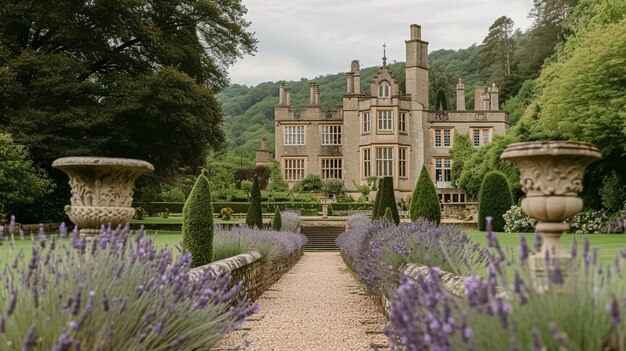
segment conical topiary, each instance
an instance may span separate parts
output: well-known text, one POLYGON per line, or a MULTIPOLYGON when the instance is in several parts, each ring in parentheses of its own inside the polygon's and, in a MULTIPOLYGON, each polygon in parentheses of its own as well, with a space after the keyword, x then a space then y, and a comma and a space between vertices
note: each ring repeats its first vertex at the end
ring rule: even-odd
POLYGON ((213 261, 213 238, 214 234, 213 221, 213 211, 211 199, 210 185, 208 180, 203 173, 197 179, 183 207, 182 242, 183 251, 189 251, 192 256, 192 267, 197 267, 205 265, 213 261))
POLYGON ((251 189, 250 200, 250 205, 247 213, 246 220, 246 225, 252 228, 256 227, 262 230, 263 226, 262 213, 261 198, 261 194, 258 177, 256 174, 253 180, 253 184, 251 189))
POLYGON ((281 214, 280 210, 278 206, 276 206, 275 209, 274 215, 272 221, 272 230, 276 231, 280 231, 282 227, 282 221, 281 214))
POLYGON ((412 193, 410 206, 409 210, 409 214, 411 221, 415 221, 419 218, 422 218, 439 223, 441 219, 441 208, 436 190, 432 181, 425 167, 423 167, 419 178, 413 193, 412 193))
POLYGON ((383 215, 382 212, 379 216, 378 211, 378 209, 383 189, 382 188, 383 179, 379 179, 378 182, 377 192, 376 194, 375 201, 373 206, 372 219, 373 220, 379 219, 379 217, 383 215))
POLYGON ((384 177, 382 184, 382 193, 380 201, 377 212, 380 217, 384 216, 386 208, 390 208, 392 212, 393 220, 396 225, 400 223, 399 215, 395 199, 393 184, 393 177, 384 177))
POLYGON ((510 209, 513 204, 513 196, 508 182, 506 176, 501 172, 497 171, 493 171, 486 174, 481 185, 479 196, 479 230, 486 231, 486 217, 489 216, 493 218, 492 223, 492 229, 497 232, 504 231, 505 221, 503 217, 504 213, 510 209))

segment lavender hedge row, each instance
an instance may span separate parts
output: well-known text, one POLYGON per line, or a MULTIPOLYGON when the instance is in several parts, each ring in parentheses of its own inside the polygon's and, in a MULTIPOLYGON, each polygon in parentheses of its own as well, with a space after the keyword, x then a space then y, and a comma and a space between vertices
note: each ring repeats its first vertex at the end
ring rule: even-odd
POLYGON ((484 259, 483 251, 478 244, 472 243, 464 232, 454 226, 440 226, 428 221, 421 220, 410 223, 402 223, 398 226, 387 221, 377 221, 364 225, 357 223, 354 228, 339 236, 336 243, 355 263, 358 275, 366 290, 369 294, 378 295, 385 293, 387 289, 395 289, 400 278, 398 270, 403 264, 410 263, 438 266, 447 271, 461 274, 470 270, 484 259))
MULTIPOLYGON (((32 247, 32 257, 27 263, 22 252, 4 267, 0 294, 0 350, 207 350, 228 332, 240 325, 246 317, 254 313, 257 307, 244 300, 234 301, 242 285, 229 288, 230 276, 220 277, 210 270, 204 270, 192 282, 188 276, 191 258, 187 252, 174 261, 170 249, 157 250, 152 240, 145 237, 140 230, 132 241, 127 227, 115 230, 106 229, 91 245, 74 231, 70 235, 69 245, 59 245, 55 238, 47 239, 42 229, 39 236, 39 244, 32 247)), ((15 231, 15 225, 13 221, 8 228, 12 235, 15 231)), ((65 236, 67 232, 63 225, 60 236, 65 236)))
POLYGON ((264 259, 270 261, 277 258, 285 257, 304 246, 308 239, 302 234, 293 232, 252 229, 244 225, 229 228, 220 226, 216 226, 214 247, 215 260, 234 256, 238 254, 255 250, 260 252, 264 259))
MULTIPOLYGON (((549 252, 544 260, 550 268, 548 272, 547 291, 535 289, 528 274, 528 254, 530 250, 522 235, 517 258, 503 254, 494 232, 488 230, 489 252, 486 278, 472 274, 464 279, 466 298, 461 301, 442 288, 439 268, 432 267, 428 275, 415 280, 403 276, 391 304, 390 323, 384 332, 389 336, 391 348, 411 350, 531 350, 535 351, 552 350, 626 350, 626 280, 624 276, 626 253, 626 248, 616 256, 613 264, 604 266, 599 262, 597 249, 590 249, 588 238, 584 240, 581 252, 574 240, 571 251, 577 272, 566 275, 559 265, 559 261, 551 258, 549 252), (507 272, 514 272, 512 280, 507 272)), ((542 244, 538 236, 535 243, 535 252, 542 244)))

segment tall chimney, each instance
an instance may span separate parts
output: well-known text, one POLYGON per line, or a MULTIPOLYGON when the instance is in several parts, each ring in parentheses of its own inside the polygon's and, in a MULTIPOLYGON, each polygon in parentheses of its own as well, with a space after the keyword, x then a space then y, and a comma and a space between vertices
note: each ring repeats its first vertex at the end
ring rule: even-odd
POLYGON ((309 105, 315 105, 315 84, 316 83, 313 82, 309 83, 310 93, 310 98, 309 105))
POLYGON ((465 88, 461 78, 460 77, 458 83, 456 86, 456 101, 457 111, 462 111, 466 110, 465 101, 465 88))
POLYGON ((487 110, 487 111, 491 109, 490 96, 489 92, 488 92, 483 95, 483 106, 482 110, 487 110))
POLYGON ((285 104, 286 106, 290 106, 291 104, 291 90, 290 88, 286 88, 285 91, 285 104))
POLYGON ((421 27, 415 23, 410 26, 410 40, 405 41, 406 49, 406 66, 405 70, 406 82, 406 93, 411 96, 411 100, 420 103, 427 110, 429 107, 429 74, 428 51, 428 42, 421 41, 421 27))
POLYGON ((348 72, 346 73, 347 81, 347 93, 349 94, 353 94, 354 92, 354 76, 353 72, 348 72))
POLYGON ((353 60, 351 64, 351 70, 353 74, 353 90, 354 94, 360 94, 361 90, 360 64, 358 60, 353 60))
POLYGON ((261 140, 261 145, 259 150, 262 151, 267 151, 268 149, 268 142, 266 137, 262 137, 261 140))
POLYGON ((314 89, 315 95, 314 93, 315 99, 315 105, 320 105, 320 88, 318 84, 316 83, 314 87, 314 89))
POLYGON ((491 96, 490 103, 490 109, 495 111, 499 111, 500 110, 499 105, 499 90, 495 83, 493 83, 491 89, 490 98, 491 96))
POLYGON ((279 105, 285 105, 285 83, 284 81, 280 81, 279 84, 279 105))
POLYGON ((421 28, 419 25, 415 24, 411 24, 410 29, 410 40, 421 40, 421 28))
POLYGON ((485 88, 481 86, 476 86, 474 92, 474 110, 483 110, 484 108, 483 97, 485 93, 485 88))

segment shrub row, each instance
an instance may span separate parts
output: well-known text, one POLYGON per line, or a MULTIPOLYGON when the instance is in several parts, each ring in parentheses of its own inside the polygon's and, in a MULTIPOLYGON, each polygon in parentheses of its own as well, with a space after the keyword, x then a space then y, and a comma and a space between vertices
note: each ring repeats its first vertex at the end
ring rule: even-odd
POLYGON ((466 234, 457 227, 449 226, 438 226, 432 222, 421 220, 409 223, 401 223, 397 226, 387 221, 375 221, 369 224, 366 217, 360 218, 356 216, 350 218, 350 230, 341 235, 337 239, 337 244, 344 254, 348 256, 353 263, 359 279, 364 285, 367 292, 373 295, 380 295, 396 287, 399 279, 398 268, 407 263, 413 263, 425 265, 436 265, 449 272, 462 273, 469 271, 477 264, 483 260, 483 254, 479 245, 470 241, 466 234))
MULTIPOLYGON (((322 212, 322 205, 318 203, 303 203, 281 202, 261 202, 263 213, 273 213, 277 205, 282 212, 287 209, 308 211, 313 212, 322 212)), ((148 202, 146 203, 135 203, 134 206, 144 208, 148 214, 152 216, 164 211, 166 208, 172 213, 182 213, 184 202, 148 202)), ((213 209, 214 213, 219 213, 222 208, 230 207, 236 213, 247 213, 249 206, 249 202, 213 202, 213 209)), ((336 203, 332 205, 334 211, 346 211, 371 210, 374 205, 370 203, 336 203)))

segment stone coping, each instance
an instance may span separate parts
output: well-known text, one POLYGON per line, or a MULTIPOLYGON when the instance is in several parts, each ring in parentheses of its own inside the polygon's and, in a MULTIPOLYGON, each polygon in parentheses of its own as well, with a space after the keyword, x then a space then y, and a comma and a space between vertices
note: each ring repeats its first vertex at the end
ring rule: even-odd
POLYGON ((211 269, 215 271, 219 276, 223 275, 227 273, 243 267, 261 259, 262 255, 257 251, 253 251, 245 253, 217 261, 211 263, 203 266, 194 268, 189 271, 190 279, 194 279, 200 272, 206 269, 211 269))

